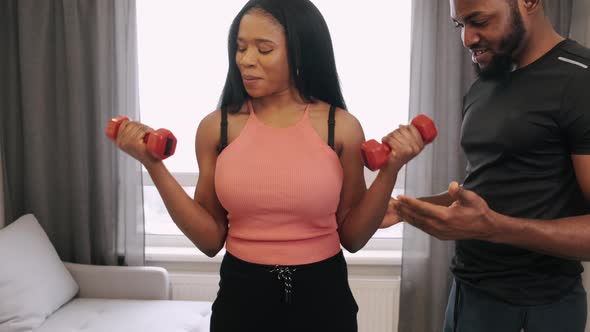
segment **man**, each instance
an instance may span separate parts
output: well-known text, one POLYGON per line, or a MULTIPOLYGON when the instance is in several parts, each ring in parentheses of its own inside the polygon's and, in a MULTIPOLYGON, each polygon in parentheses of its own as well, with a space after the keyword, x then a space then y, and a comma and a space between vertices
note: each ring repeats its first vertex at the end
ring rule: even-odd
POLYGON ((590 50, 557 34, 546 17, 541 0, 450 0, 452 19, 461 32, 464 46, 470 50, 479 77, 464 99, 461 144, 468 161, 465 178, 462 187, 453 181, 445 194, 418 199, 402 196, 392 202, 394 214, 403 220, 442 240, 456 240, 456 253, 450 267, 456 279, 449 297, 444 332, 566 331, 583 332, 587 313, 586 295, 579 276, 583 270, 579 260, 590 260, 590 50))

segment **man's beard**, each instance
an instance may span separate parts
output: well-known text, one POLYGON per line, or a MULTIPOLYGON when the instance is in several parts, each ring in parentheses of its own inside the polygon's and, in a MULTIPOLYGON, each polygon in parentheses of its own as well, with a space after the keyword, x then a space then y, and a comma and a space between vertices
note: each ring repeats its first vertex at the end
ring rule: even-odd
POLYGON ((483 80, 495 80, 505 78, 513 69, 514 63, 513 54, 517 48, 521 45, 523 39, 526 31, 523 22, 522 17, 517 7, 514 5, 511 12, 512 18, 512 30, 509 35, 504 38, 500 43, 501 53, 494 54, 488 66, 483 69, 476 63, 473 64, 478 77, 483 80))

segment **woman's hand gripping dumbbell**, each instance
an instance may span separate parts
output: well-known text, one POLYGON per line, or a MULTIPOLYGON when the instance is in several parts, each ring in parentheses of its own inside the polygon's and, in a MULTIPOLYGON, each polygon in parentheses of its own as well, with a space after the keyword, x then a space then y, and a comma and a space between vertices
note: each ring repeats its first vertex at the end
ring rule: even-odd
POLYGON ((120 148, 136 159, 145 164, 146 160, 146 154, 150 154, 153 159, 162 160, 167 158, 174 154, 177 141, 176 137, 167 129, 162 129, 154 130, 140 123, 130 121, 126 116, 118 116, 109 121, 105 132, 106 136, 115 141, 120 148))
POLYGON ((361 146, 361 157, 366 167, 373 171, 380 169, 386 164, 389 159, 393 148, 395 158, 399 159, 400 167, 409 161, 423 149, 424 145, 433 141, 437 135, 437 130, 432 120, 425 115, 418 115, 411 121, 411 125, 401 127, 384 138, 389 144, 382 144, 374 140, 365 141, 361 146), (416 136, 421 137, 421 142, 417 142, 416 136), (406 142, 414 142, 412 145, 406 142))

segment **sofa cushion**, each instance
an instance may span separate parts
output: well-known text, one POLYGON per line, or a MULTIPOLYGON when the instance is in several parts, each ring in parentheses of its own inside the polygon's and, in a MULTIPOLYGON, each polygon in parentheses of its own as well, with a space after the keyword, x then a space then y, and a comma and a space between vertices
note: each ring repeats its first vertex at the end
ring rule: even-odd
POLYGON ((172 332, 208 332, 211 312, 211 302, 186 301, 146 300, 123 300, 76 298, 51 316, 45 322, 39 329, 34 330, 34 332, 78 331, 91 332, 172 332))
POLYGON ((29 331, 41 325, 47 317, 74 297, 78 291, 78 286, 62 262, 41 226, 33 215, 29 214, 23 216, 0 231, 0 300, 0 331, 6 332, 29 331))

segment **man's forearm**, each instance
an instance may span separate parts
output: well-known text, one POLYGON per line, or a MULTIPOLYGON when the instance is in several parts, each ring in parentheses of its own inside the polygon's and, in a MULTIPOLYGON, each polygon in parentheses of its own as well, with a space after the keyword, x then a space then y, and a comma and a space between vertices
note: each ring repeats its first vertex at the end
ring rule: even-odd
POLYGON ((510 217, 496 213, 493 214, 499 228, 488 241, 521 247, 548 255, 560 257, 568 259, 585 261, 590 260, 590 215, 579 216, 552 220, 545 220, 523 219, 510 217))

